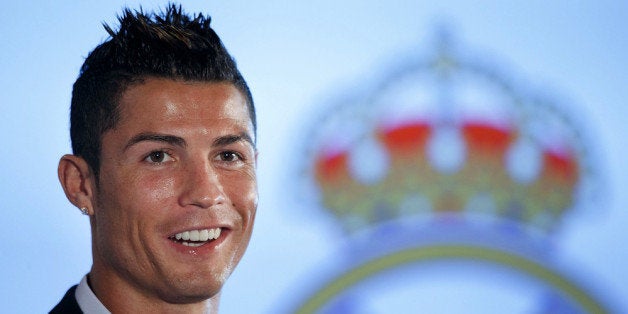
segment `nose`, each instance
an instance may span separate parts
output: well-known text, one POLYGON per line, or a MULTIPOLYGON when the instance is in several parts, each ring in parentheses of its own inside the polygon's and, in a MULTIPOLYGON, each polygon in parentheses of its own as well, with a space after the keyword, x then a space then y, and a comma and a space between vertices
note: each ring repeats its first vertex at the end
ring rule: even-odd
POLYGON ((212 166, 208 159, 203 161, 191 162, 185 168, 183 178, 183 190, 180 196, 180 204, 185 207, 190 205, 202 208, 209 208, 226 202, 226 195, 218 172, 212 166))

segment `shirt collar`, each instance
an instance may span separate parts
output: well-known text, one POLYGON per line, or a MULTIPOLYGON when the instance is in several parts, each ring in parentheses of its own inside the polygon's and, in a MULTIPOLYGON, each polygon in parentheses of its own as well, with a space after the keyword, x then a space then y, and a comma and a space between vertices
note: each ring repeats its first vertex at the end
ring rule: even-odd
POLYGON ((89 314, 111 314, 95 295, 89 286, 87 280, 87 274, 82 279, 77 288, 75 293, 75 297, 80 308, 84 313, 89 314))

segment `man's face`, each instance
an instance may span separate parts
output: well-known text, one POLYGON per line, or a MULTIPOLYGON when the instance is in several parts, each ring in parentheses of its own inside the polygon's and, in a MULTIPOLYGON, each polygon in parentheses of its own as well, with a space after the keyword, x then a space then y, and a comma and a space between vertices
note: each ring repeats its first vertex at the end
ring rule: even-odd
POLYGON ((120 119, 115 128, 102 135, 101 165, 92 223, 94 262, 94 271, 146 295, 155 296, 170 302, 190 302, 203 300, 216 295, 242 256, 250 239, 257 205, 256 158, 253 129, 244 97, 231 83, 186 82, 153 78, 127 88, 120 100, 120 119))

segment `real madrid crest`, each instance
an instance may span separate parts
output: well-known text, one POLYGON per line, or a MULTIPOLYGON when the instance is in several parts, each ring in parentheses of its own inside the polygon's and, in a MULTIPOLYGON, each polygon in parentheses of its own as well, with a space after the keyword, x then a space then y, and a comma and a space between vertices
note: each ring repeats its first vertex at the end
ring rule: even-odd
POLYGON ((436 304, 442 313, 610 313, 610 304, 560 258, 560 244, 553 240, 569 217, 597 192, 598 174, 580 123, 570 116, 569 109, 524 88, 521 83, 497 70, 495 66, 457 48, 446 33, 442 31, 434 53, 401 61, 381 78, 363 78, 366 88, 333 104, 309 127, 307 135, 306 162, 302 164, 304 193, 311 205, 332 216, 346 236, 340 247, 337 260, 312 272, 312 277, 300 280, 309 284, 287 310, 298 313, 389 313, 387 309, 399 307, 410 313, 422 313, 428 303, 436 304))

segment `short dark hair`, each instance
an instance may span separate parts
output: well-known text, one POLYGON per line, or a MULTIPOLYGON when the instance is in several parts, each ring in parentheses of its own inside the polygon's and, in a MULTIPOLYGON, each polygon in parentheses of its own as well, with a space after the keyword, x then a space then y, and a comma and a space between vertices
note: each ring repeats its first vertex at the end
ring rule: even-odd
POLYGON ((100 163, 101 141, 103 133, 115 127, 119 119, 119 101, 123 93, 131 84, 140 83, 149 78, 168 78, 176 80, 232 83, 246 98, 250 118, 256 133, 256 114, 251 93, 246 82, 237 68, 235 61, 227 51, 219 37, 210 26, 211 18, 200 13, 192 16, 185 14, 180 5, 170 4, 160 13, 147 13, 125 9, 122 15, 118 17, 120 27, 116 32, 106 24, 102 24, 111 37, 95 48, 87 57, 73 86, 70 119, 70 131, 73 153, 84 158, 98 179, 100 163))

